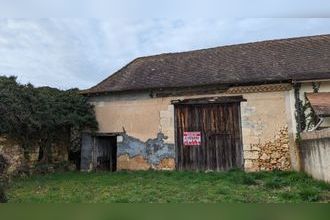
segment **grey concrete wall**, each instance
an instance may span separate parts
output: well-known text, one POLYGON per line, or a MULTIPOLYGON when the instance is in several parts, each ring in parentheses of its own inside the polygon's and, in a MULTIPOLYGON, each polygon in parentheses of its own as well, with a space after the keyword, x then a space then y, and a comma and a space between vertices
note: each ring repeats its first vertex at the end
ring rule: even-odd
POLYGON ((330 129, 326 129, 328 130, 323 130, 319 131, 304 133, 302 135, 302 139, 300 144, 301 166, 302 170, 315 178, 319 180, 324 180, 322 181, 330 182, 330 129))

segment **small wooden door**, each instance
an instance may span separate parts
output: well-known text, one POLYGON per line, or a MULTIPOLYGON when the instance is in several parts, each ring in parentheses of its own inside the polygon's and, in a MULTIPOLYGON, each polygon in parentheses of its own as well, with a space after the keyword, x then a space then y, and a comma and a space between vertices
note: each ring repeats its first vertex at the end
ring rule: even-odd
POLYGON ((202 104, 175 104, 176 142, 176 154, 177 170, 208 170, 225 171, 234 168, 243 168, 243 162, 241 130, 240 107, 240 102, 231 102, 229 103, 218 103, 212 104, 208 103, 202 104), (183 135, 197 134, 200 134, 200 144, 198 141, 189 146, 189 142, 184 141, 183 135))
POLYGON ((109 171, 113 172, 116 171, 117 161, 117 143, 116 136, 106 136, 102 137, 96 137, 96 144, 95 151, 96 149, 95 156, 95 161, 96 165, 95 166, 97 170, 109 171))

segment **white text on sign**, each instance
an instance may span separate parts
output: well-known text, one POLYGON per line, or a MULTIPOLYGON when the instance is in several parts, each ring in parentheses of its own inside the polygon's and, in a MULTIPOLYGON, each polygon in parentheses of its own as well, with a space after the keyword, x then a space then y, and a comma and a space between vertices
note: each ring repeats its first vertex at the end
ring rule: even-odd
POLYGON ((184 132, 183 139, 184 145, 187 146, 200 146, 201 144, 201 132, 184 132))

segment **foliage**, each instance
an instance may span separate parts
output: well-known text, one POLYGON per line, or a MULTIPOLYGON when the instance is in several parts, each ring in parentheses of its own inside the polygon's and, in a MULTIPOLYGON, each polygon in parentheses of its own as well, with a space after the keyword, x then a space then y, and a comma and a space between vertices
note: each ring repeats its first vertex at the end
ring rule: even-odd
MULTIPOLYGON (((312 107, 310 102, 307 97, 307 94, 305 94, 305 100, 304 111, 306 115, 306 122, 307 130, 308 130, 316 126, 318 123, 320 119, 319 118, 312 107)), ((318 93, 321 85, 322 84, 314 82, 312 83, 313 93, 318 93)))
POLYGON ((329 202, 330 189, 330 185, 323 182, 316 181, 304 174, 292 172, 272 172, 246 173, 236 170, 229 172, 216 172, 212 173, 196 172, 158 172, 154 171, 138 172, 124 172, 110 173, 106 172, 88 173, 83 173, 73 172, 49 174, 49 175, 15 179, 11 187, 8 191, 8 195, 9 201, 15 203, 20 202, 27 203, 31 202, 42 203, 110 203, 114 202, 143 203, 204 203, 227 202, 235 202, 244 203, 248 202, 265 203, 277 203, 290 202, 294 203, 309 202, 329 202), (265 186, 268 183, 276 184, 269 187, 265 186))
POLYGON ((287 183, 284 179, 277 176, 276 176, 273 178, 269 179, 265 181, 265 187, 273 189, 276 189, 286 186, 287 183))
POLYGON ((301 84, 300 85, 299 83, 294 85, 295 106, 296 111, 295 116, 297 124, 297 138, 299 141, 300 137, 300 133, 304 131, 306 127, 306 120, 305 111, 304 107, 303 102, 300 98, 300 94, 301 84))
POLYGON ((0 185, 0 203, 6 203, 8 201, 6 196, 4 190, 3 186, 0 185))
POLYGON ((79 89, 74 89, 63 91, 53 88, 46 87, 36 88, 30 84, 24 85, 18 83, 15 77, 10 77, 0 76, 0 135, 4 135, 19 142, 23 148, 28 150, 33 145, 39 145, 42 153, 42 159, 47 162, 49 159, 49 153, 52 143, 62 140, 69 142, 71 133, 79 131, 80 132, 86 129, 93 130, 97 128, 97 123, 95 117, 94 111, 91 105, 87 103, 87 99, 79 94, 79 89))
POLYGON ((320 88, 321 84, 320 82, 314 82, 312 83, 313 91, 314 93, 318 93, 320 88))
POLYGON ((8 181, 5 172, 7 168, 8 164, 6 160, 3 156, 4 155, 0 155, 0 203, 4 203, 8 201, 7 200, 5 193, 5 188, 7 184, 8 181))
POLYGON ((3 155, 0 154, 0 176, 2 176, 5 172, 7 168, 8 164, 7 160, 5 159, 3 155))
POLYGON ((303 200, 309 202, 315 202, 319 200, 320 198, 320 190, 318 188, 307 186, 302 186, 300 189, 300 190, 299 194, 302 199, 303 200))
MULTIPOLYGON (((296 112, 295 116, 297 123, 297 138, 299 141, 300 137, 300 133, 306 130, 308 130, 316 126, 320 119, 319 118, 313 109, 311 105, 311 104, 307 98, 306 93, 304 95, 304 101, 300 99, 300 93, 301 85, 302 84, 298 83, 294 85, 295 103, 296 112)), ((322 84, 314 82, 312 83, 313 93, 318 93, 321 85, 322 84)))
POLYGON ((317 125, 320 119, 319 118, 312 107, 310 102, 307 98, 305 93, 305 101, 304 110, 306 117, 305 115, 306 125, 306 129, 309 130, 317 125))

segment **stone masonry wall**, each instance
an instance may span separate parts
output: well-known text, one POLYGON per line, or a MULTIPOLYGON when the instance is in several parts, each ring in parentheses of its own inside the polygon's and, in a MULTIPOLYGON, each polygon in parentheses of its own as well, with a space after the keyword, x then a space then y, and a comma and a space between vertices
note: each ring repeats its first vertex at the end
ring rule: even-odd
POLYGON ((245 166, 248 171, 261 171, 282 170, 290 170, 291 168, 288 139, 288 131, 287 126, 279 131, 277 135, 275 135, 274 140, 267 142, 263 144, 252 144, 249 149, 245 149, 244 154, 245 162, 245 166))
MULTIPOLYGON (((9 166, 6 169, 6 174, 11 175, 16 175, 22 172, 33 172, 34 168, 38 161, 39 153, 39 148, 38 146, 31 148, 28 152, 24 152, 24 149, 18 144, 12 141, 8 141, 8 140, 4 138, 0 138, 0 153, 5 159, 9 166)), ((68 161, 68 156, 67 151, 65 147, 61 145, 52 145, 52 157, 54 163, 60 163, 64 161, 68 161)))
POLYGON ((6 167, 5 174, 11 175, 15 175, 21 169, 26 165, 24 156, 24 152, 20 146, 16 144, 14 144, 9 147, 2 142, 1 144, 0 142, 0 155, 2 155, 7 163, 9 165, 6 167))

